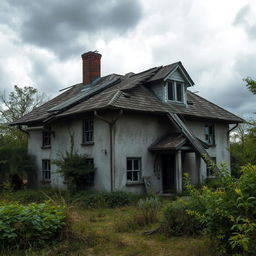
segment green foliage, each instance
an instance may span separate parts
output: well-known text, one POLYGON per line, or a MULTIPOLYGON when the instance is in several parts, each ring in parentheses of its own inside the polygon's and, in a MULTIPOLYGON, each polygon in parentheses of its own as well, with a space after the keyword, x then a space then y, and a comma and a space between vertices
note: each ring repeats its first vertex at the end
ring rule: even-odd
POLYGON ((4 124, 5 123, 9 123, 14 121, 20 118, 31 111, 32 111, 32 109, 41 105, 46 99, 45 95, 43 94, 38 93, 37 89, 30 87, 25 86, 23 88, 16 85, 14 87, 14 91, 10 92, 11 93, 7 96, 2 91, 0 94, 0 103, 2 103, 0 106, 0 120, 2 119, 4 124))
POLYGON ((86 208, 102 208, 106 207, 109 208, 113 208, 128 205, 134 202, 137 198, 137 196, 130 193, 125 192, 121 191, 109 192, 102 192, 86 191, 82 191, 84 192, 76 193, 73 197, 73 202, 79 203, 81 205, 86 208))
POLYGON ((141 199, 139 200, 138 205, 138 206, 141 211, 143 217, 146 223, 153 223, 157 221, 158 217, 158 213, 160 209, 161 205, 160 201, 155 197, 150 197, 152 198, 141 199))
POLYGON ((256 122, 254 121, 247 122, 247 123, 240 125, 239 126, 234 133, 232 140, 230 144, 231 162, 231 167, 232 173, 235 177, 239 177, 241 173, 240 171, 241 167, 247 164, 248 163, 255 165, 256 165, 256 122))
POLYGON ((61 201, 61 199, 68 199, 68 196, 67 191, 62 191, 50 188, 37 190, 31 189, 22 189, 17 191, 13 191, 11 186, 10 188, 10 182, 4 183, 5 186, 4 189, 0 195, 0 200, 3 200, 11 202, 16 202, 24 204, 35 203, 41 203, 45 201, 50 199, 56 201, 61 201))
POLYGON ((67 152, 64 154, 60 154, 60 155, 59 159, 54 161, 53 163, 58 166, 58 171, 63 174, 68 186, 68 188, 71 192, 75 192, 85 188, 89 181, 90 181, 91 177, 90 175, 94 175, 94 173, 96 169, 93 165, 88 163, 88 159, 87 155, 81 155, 75 152, 75 154, 71 148, 71 152, 67 152))
POLYGON ((198 207, 197 202, 193 200, 190 198, 179 198, 179 199, 168 204, 164 212, 164 221, 162 224, 162 228, 165 234, 169 235, 170 236, 175 235, 173 236, 190 235, 195 235, 200 233, 202 229, 203 225, 196 217, 190 215, 189 212, 194 210, 198 207))
POLYGON ((199 207, 196 209, 188 211, 188 213, 196 218, 205 226, 205 230, 211 238, 217 240, 221 248, 233 255, 250 255, 252 256, 256 254, 256 244, 254 243, 256 236, 256 166, 255 166, 249 164, 242 168, 241 173, 242 173, 239 179, 232 178, 224 168, 220 169, 219 175, 220 187, 215 190, 210 189, 206 186, 200 191, 195 190, 192 186, 187 186, 193 199, 198 203, 199 207))
POLYGON ((46 241, 48 241, 56 237, 61 230, 64 226, 64 220, 65 216, 63 207, 59 206, 53 206, 48 203, 36 204, 35 203, 25 206, 18 204, 9 204, 0 206, 0 242, 2 249, 5 248, 19 247, 23 248, 32 245, 36 244, 37 246, 41 245, 46 241))
POLYGON ((249 91, 250 91, 254 94, 256 94, 256 81, 249 77, 246 78, 242 80, 246 82, 246 85, 249 91))

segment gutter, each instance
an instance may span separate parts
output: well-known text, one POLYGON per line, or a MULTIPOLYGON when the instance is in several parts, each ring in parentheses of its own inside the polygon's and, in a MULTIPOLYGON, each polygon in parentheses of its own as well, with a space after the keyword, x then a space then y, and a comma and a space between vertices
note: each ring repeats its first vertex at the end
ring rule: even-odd
POLYGON ((97 113, 97 110, 95 110, 94 113, 95 116, 101 120, 105 122, 109 125, 110 141, 110 171, 111 187, 111 191, 112 193, 115 189, 115 165, 114 167, 115 161, 113 152, 114 150, 113 131, 114 131, 113 129, 114 125, 119 118, 120 118, 123 113, 123 110, 120 110, 120 111, 114 119, 110 121, 101 116, 97 113))
POLYGON ((237 128, 239 124, 237 122, 236 125, 229 130, 228 129, 228 134, 229 136, 230 132, 237 128))
POLYGON ((20 125, 18 125, 18 129, 29 136, 29 132, 21 128, 23 127, 20 125))

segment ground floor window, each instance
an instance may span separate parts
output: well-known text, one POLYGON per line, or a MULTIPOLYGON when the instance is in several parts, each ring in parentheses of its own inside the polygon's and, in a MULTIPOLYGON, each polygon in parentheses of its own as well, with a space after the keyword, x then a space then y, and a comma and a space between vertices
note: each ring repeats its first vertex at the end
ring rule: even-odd
POLYGON ((43 181, 50 181, 51 179, 51 163, 49 159, 43 159, 42 162, 42 177, 43 181))
POLYGON ((213 177, 215 176, 214 171, 214 167, 216 164, 216 157, 211 157, 211 164, 208 164, 207 167, 206 171, 207 175, 207 177, 213 177))
POLYGON ((127 181, 130 182, 137 182, 141 180, 141 158, 127 158, 126 164, 127 176, 127 181))

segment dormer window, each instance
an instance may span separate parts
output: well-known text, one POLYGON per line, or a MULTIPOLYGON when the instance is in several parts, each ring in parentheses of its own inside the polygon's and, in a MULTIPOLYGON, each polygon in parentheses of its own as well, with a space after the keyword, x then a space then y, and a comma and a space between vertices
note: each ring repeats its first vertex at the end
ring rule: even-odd
POLYGON ((184 87, 184 83, 177 81, 172 80, 168 80, 167 83, 167 99, 168 101, 172 101, 182 103, 184 103, 184 94, 185 90, 184 87))

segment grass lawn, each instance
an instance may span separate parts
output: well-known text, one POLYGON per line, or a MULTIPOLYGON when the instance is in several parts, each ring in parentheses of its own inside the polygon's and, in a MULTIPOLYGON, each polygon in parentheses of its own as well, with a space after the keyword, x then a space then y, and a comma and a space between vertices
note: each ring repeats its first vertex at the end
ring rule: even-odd
POLYGON ((213 252, 211 253, 209 242, 205 238, 199 237, 174 237, 168 238, 162 234, 143 235, 143 232, 159 227, 162 217, 163 208, 159 214, 159 222, 144 226, 132 226, 132 221, 134 217, 139 211, 137 205, 127 206, 116 208, 85 209, 80 206, 73 206, 67 205, 67 220, 68 226, 66 230, 63 234, 63 240, 51 241, 48 245, 43 248, 32 248, 25 250, 10 251, 2 252, 2 255, 8 255, 16 256, 20 255, 29 256, 53 256, 57 255, 78 256, 88 255, 97 256, 127 256, 144 255, 149 256, 153 255, 164 256, 214 256, 213 252))
POLYGON ((157 234, 147 236, 142 234, 144 231, 152 229, 159 225, 159 223, 141 228, 128 232, 116 232, 116 226, 138 210, 134 205, 125 207, 113 209, 102 209, 84 210, 77 208, 72 208, 68 209, 70 221, 72 222, 74 232, 78 232, 78 239, 69 238, 62 241, 54 243, 45 248, 24 250, 25 251, 15 251, 3 253, 2 255, 11 255, 15 256, 22 255, 30 256, 34 255, 49 256, 61 255, 78 256, 82 255, 103 256, 126 256, 145 255, 149 256, 153 255, 166 256, 197 256, 210 255, 209 246, 205 240, 205 239, 198 237, 193 238, 189 237, 179 237, 167 238, 163 235, 157 234), (83 234, 83 238, 79 239, 79 233, 83 234))

